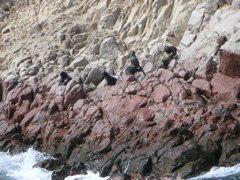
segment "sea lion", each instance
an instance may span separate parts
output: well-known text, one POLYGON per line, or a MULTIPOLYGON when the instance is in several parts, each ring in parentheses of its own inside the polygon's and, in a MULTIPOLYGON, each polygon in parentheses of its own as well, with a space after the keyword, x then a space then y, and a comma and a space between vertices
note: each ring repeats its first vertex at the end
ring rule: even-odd
POLYGON ((139 72, 143 70, 139 69, 132 65, 129 65, 125 70, 125 74, 129 75, 133 75, 137 72, 139 72))
POLYGON ((175 59, 175 57, 177 53, 177 48, 174 46, 165 46, 164 49, 164 53, 165 51, 168 55, 169 53, 169 56, 161 61, 160 66, 160 68, 162 68, 166 69, 168 66, 170 62, 174 57, 175 59))
POLYGON ((173 59, 177 53, 177 48, 174 46, 165 46, 164 48, 164 52, 165 52, 171 56, 173 59))
POLYGON ((59 85, 67 85, 67 83, 71 80, 73 79, 65 72, 63 70, 60 74, 60 80, 59 85))
POLYGON ((135 54, 135 51, 132 51, 131 58, 131 65, 137 68, 138 69, 137 72, 141 72, 140 71, 145 75, 146 75, 144 71, 141 66, 140 67, 139 61, 135 54))
POLYGON ((103 73, 103 78, 107 81, 108 85, 112 86, 116 84, 117 80, 116 78, 110 75, 105 71, 103 73))

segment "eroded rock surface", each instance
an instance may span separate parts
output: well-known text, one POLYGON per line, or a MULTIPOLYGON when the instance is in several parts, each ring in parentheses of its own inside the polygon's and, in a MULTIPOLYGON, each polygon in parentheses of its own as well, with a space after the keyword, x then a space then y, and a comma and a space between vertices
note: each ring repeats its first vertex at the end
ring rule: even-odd
POLYGON ((102 176, 112 175, 112 178, 142 178, 146 176, 159 177, 179 174, 183 177, 192 177, 217 165, 226 166, 239 163, 240 102, 240 73, 239 69, 240 17, 238 1, 206 0, 199 1, 191 0, 156 1, 92 0, 79 1, 73 0, 66 1, 58 0, 7 1, 3 0, 0 5, 0 147, 1 151, 21 152, 31 145, 37 149, 61 158, 61 163, 51 161, 43 162, 39 165, 55 170, 53 179, 62 179, 70 174, 85 173, 86 169, 98 170, 102 176), (125 68, 130 64, 130 50, 135 50, 140 63, 147 75, 136 73, 134 77, 124 75, 125 68), (164 51, 164 45, 175 45, 179 51, 166 69, 159 68, 162 60, 168 56, 164 51), (117 84, 111 87, 105 85, 101 75, 105 71, 118 78, 117 84), (66 85, 59 86, 59 75, 60 71, 66 71, 73 79, 66 85))

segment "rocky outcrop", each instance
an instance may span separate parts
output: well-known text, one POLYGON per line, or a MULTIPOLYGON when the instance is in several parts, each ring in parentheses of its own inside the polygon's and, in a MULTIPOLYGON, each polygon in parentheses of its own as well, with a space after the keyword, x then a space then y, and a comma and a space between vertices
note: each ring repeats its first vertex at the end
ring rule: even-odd
POLYGON ((61 163, 49 160, 38 165, 55 171, 53 179, 61 179, 70 174, 85 173, 85 168, 99 171, 102 176, 110 175, 114 178, 141 178, 146 176, 159 177, 179 174, 183 177, 191 177, 218 165, 233 165, 239 161, 240 86, 239 59, 240 26, 239 5, 238 1, 214 1, 210 0, 194 1, 175 0, 171 1, 152 0, 142 1, 137 0, 129 1, 94 0, 82 1, 71 0, 67 1, 58 0, 6 1, 0 2, 0 52, 0 150, 16 152, 22 151, 30 145, 40 150, 61 158, 61 163), (147 76, 137 73, 133 76, 124 76, 125 67, 129 65, 130 50, 134 50, 147 76), (159 68, 162 62, 168 55, 163 51, 165 45, 177 45, 178 53, 165 69, 159 68), (102 73, 105 71, 118 77, 117 85, 111 87, 104 84, 102 73), (62 71, 66 72, 73 78, 65 85, 59 85, 58 75, 62 71))
MULTIPOLYGON (((71 167, 80 162, 88 168, 100 171, 103 176, 118 172, 122 174, 128 164, 126 173, 133 177, 137 174, 143 176, 154 175, 159 177, 171 174, 175 176, 179 174, 183 177, 191 177, 209 169, 213 166, 220 165, 231 165, 236 163, 235 152, 228 148, 227 142, 237 143, 239 136, 240 118, 239 114, 240 110, 239 97, 240 89, 228 85, 229 79, 225 81, 224 75, 216 73, 211 82, 203 79, 195 79, 189 83, 173 71, 180 65, 176 64, 172 71, 165 69, 159 69, 149 74, 141 80, 133 79, 129 81, 127 76, 122 76, 116 85, 102 87, 88 93, 84 92, 81 85, 65 86, 56 87, 59 83, 53 80, 51 85, 47 85, 51 78, 36 82, 30 80, 28 83, 18 84, 6 95, 6 101, 1 103, 1 132, 0 136, 2 150, 13 149, 24 144, 31 144, 43 151, 53 155, 60 154, 67 164, 65 169, 61 170, 57 168, 55 175, 58 174, 62 177, 69 175, 71 167), (230 151, 233 159, 226 159, 230 151), (227 95, 228 100, 224 99, 227 95), (224 88, 225 83, 227 88, 224 88)), ((240 83, 240 79, 235 79, 235 84, 240 83)))

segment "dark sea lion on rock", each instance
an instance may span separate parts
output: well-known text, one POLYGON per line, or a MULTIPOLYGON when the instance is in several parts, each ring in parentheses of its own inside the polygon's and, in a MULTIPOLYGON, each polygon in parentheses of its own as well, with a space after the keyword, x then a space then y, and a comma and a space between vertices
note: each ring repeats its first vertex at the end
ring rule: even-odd
POLYGON ((174 57, 175 59, 175 57, 177 53, 177 48, 174 46, 165 46, 164 49, 164 53, 165 51, 168 55, 169 53, 169 56, 161 61, 160 66, 160 68, 162 68, 166 69, 168 66, 170 62, 174 57))
POLYGON ((104 70, 103 77, 106 81, 107 81, 108 85, 112 86, 116 84, 117 80, 116 78, 110 75, 105 71, 104 70))
POLYGON ((174 58, 174 57, 177 53, 177 48, 174 46, 165 46, 164 48, 164 52, 165 52, 170 55, 171 55, 172 58, 174 58))
POLYGON ((135 54, 135 51, 132 51, 131 58, 131 65, 137 68, 139 70, 137 72, 141 71, 141 73, 142 71, 144 75, 146 75, 139 63, 139 61, 135 54))
POLYGON ((59 85, 67 85, 67 83, 71 80, 73 79, 65 72, 63 70, 60 74, 60 80, 59 85))
POLYGON ((132 65, 128 66, 125 70, 125 74, 129 75, 133 75, 137 72, 140 72, 141 70, 132 65))

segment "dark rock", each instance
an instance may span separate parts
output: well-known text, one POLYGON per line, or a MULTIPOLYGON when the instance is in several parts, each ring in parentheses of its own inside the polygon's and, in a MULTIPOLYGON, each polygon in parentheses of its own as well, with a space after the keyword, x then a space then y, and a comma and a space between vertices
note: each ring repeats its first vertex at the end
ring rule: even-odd
POLYGON ((142 156, 138 157, 134 159, 130 162, 130 164, 128 172, 129 172, 133 173, 131 172, 142 174, 140 175, 146 176, 150 174, 152 170, 152 161, 151 157, 140 157, 142 156))
POLYGON ((213 76, 217 71, 217 66, 216 62, 214 62, 212 58, 205 58, 207 59, 203 60, 198 64, 197 69, 195 73, 195 77, 197 78, 211 80, 213 76))
POLYGON ((222 166, 232 166, 236 164, 240 161, 240 143, 239 139, 234 139, 236 140, 227 140, 222 142, 222 153, 219 161, 219 165, 222 166))
POLYGON ((121 173, 113 173, 115 174, 111 175, 109 179, 112 180, 131 180, 131 176, 127 175, 129 174, 121 173))
POLYGON ((240 70, 239 72, 240 66, 240 54, 237 54, 229 52, 225 50, 221 50, 220 53, 220 65, 219 69, 221 73, 227 76, 235 78, 240 78, 240 70))
POLYGON ((54 159, 50 158, 52 159, 46 159, 34 165, 33 164, 33 168, 37 168, 37 167, 46 169, 50 171, 52 171, 56 169, 61 165, 63 164, 63 161, 59 159, 54 159))

